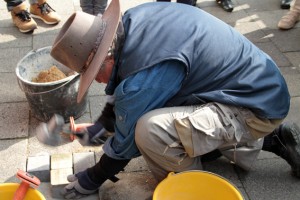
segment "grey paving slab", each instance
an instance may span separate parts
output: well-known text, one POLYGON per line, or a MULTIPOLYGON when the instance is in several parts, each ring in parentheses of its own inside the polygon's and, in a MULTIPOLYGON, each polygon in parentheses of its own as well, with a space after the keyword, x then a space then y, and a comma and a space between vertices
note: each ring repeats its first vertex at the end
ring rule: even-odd
POLYGON ((279 48, 281 52, 285 53, 286 52, 293 52, 300 51, 300 47, 299 43, 300 39, 300 28, 294 28, 288 31, 277 30, 265 30, 266 34, 271 35, 273 36, 270 38, 275 45, 279 48))
POLYGON ((8 73, 0 73, 0 83, 1 87, 0 88, 0 93, 3 95, 0 95, 0 103, 10 102, 14 102, 27 101, 25 95, 25 94, 20 88, 18 84, 17 77, 15 73, 14 72, 10 72, 8 73))
POLYGON ((253 170, 249 172, 239 172, 239 176, 242 180, 244 186, 250 199, 257 200, 282 199, 295 200, 299 199, 300 195, 299 190, 300 184, 300 180, 291 176, 290 173, 290 168, 288 164, 284 160, 280 159, 266 159, 262 160, 259 160, 256 162, 253 170))
POLYGON ((242 34, 247 38, 254 43, 265 42, 270 42, 270 40, 260 28, 256 22, 236 22, 232 24, 229 24, 236 29, 236 30, 242 34))
POLYGON ((9 182, 15 182, 19 183, 20 181, 16 176, 18 169, 25 171, 26 169, 27 143, 29 142, 25 139, 15 139, 13 140, 0 140, 0 156, 1 160, 0 171, 0 183, 9 182))
POLYGON ((289 121, 294 122, 298 124, 299 127, 300 125, 300 117, 299 113, 300 109, 300 96, 296 97, 295 97, 291 99, 291 104, 289 113, 286 119, 286 121, 289 121))
POLYGON ((248 13, 259 26, 263 29, 270 30, 277 29, 277 26, 278 22, 285 13, 285 11, 283 10, 273 10, 271 11, 251 12, 251 11, 248 13))
POLYGON ((287 58, 282 54, 276 45, 275 45, 271 42, 265 42, 261 43, 255 43, 256 47, 257 46, 271 57, 275 62, 278 66, 282 67, 286 66, 290 66, 291 64, 287 58))
POLYGON ((4 103, 0 104, 0 114, 1 112, 0 120, 0 124, 1 130, 0 135, 0 139, 8 139, 23 138, 28 137, 28 132, 29 112, 28 107, 26 103, 4 103))
MULTIPOLYGON (((27 51, 51 45, 62 25, 75 10, 81 10, 79 0, 47 0, 50 4, 62 17, 62 22, 55 26, 49 26, 37 19, 38 29, 32 34, 21 34, 13 24, 10 15, 6 10, 4 1, 0 1, 0 62, 2 66, 0 70, 0 104, 1 116, 0 125, 2 129, 0 133, 0 156, 2 161, 0 166, 0 182, 20 182, 15 176, 17 168, 25 170, 27 156, 51 155, 59 153, 69 153, 94 152, 97 163, 103 153, 102 146, 83 146, 76 140, 72 142, 68 140, 56 147, 47 146, 40 143, 36 137, 35 128, 40 122, 32 116, 24 92, 20 90, 14 72, 15 65, 27 51), (23 139, 15 139, 14 134, 23 139), (5 137, 12 137, 8 141, 5 137)), ((287 81, 291 96, 291 108, 286 120, 293 121, 300 124, 300 97, 299 56, 300 48, 299 44, 300 38, 300 22, 295 28, 288 31, 282 31, 277 29, 278 20, 288 11, 280 9, 280 0, 266 0, 262 1, 252 0, 234 0, 235 6, 233 13, 226 13, 216 4, 215 0, 198 0, 196 5, 232 26, 265 51, 275 60, 287 81)), ((220 159, 204 165, 204 169, 221 175, 234 183, 240 190, 247 200, 253 200, 286 199, 290 200, 299 199, 299 180, 290 176, 290 166, 283 160, 274 154, 262 151, 254 164, 254 168, 247 173, 229 163, 226 159, 220 159)), ((134 159, 126 166, 125 171, 118 175, 121 180, 114 184, 108 181, 101 188, 100 196, 104 199, 128 199, 133 200, 150 199, 157 184, 143 158, 139 157, 134 159)), ((94 82, 89 91, 89 107, 82 117, 76 119, 76 123, 92 122, 97 119, 105 103, 105 85, 94 82)), ((53 197, 53 189, 49 183, 42 183, 38 189, 43 193, 47 200, 63 199, 53 197)), ((147 2, 151 2, 155 0, 135 0, 121 1, 121 8, 123 12, 132 7, 147 2)), ((100 195, 95 194, 85 199, 98 200, 100 195)))
POLYGON ((237 1, 239 5, 243 5, 246 6, 248 12, 249 11, 253 11, 257 12, 262 11, 266 11, 279 10, 280 8, 280 1, 278 0, 266 0, 262 1, 252 0, 235 0, 237 1))
POLYGON ((287 57, 294 67, 300 71, 300 52, 288 52, 283 54, 287 57))
POLYGON ((300 96, 300 75, 299 70, 298 70, 293 67, 281 67, 280 69, 287 83, 289 91, 291 96, 294 97, 300 96))
POLYGON ((0 48, 0 62, 1 64, 0 73, 4 72, 15 73, 16 68, 19 60, 21 60, 31 49, 31 47, 18 47, 13 48, 0 48))
POLYGON ((24 34, 20 32, 19 32, 17 28, 13 26, 9 26, 11 27, 4 27, 0 29, 0 39, 1 43, 0 48, 4 48, 21 47, 31 47, 32 43, 32 35, 30 34, 24 34))
POLYGON ((89 89, 89 96, 104 96, 105 94, 105 92, 106 84, 95 82, 97 81, 93 81, 89 89))

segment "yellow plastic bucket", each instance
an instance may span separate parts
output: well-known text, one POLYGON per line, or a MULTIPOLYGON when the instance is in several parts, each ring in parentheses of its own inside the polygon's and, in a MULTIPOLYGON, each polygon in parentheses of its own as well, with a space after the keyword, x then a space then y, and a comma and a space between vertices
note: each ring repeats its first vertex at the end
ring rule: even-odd
MULTIPOLYGON (((0 184, 0 199, 3 200, 12 200, 14 196, 15 192, 19 186, 19 184, 17 183, 2 183, 4 184, 0 184)), ((30 187, 27 192, 25 197, 24 200, 46 200, 44 196, 37 190, 33 188, 30 187)))
POLYGON ((166 179, 159 183, 154 192, 153 200, 201 200, 218 200, 223 199, 238 200, 242 200, 244 199, 240 192, 234 185, 224 178, 216 174, 210 172, 193 170, 195 171, 188 171, 175 174, 176 173, 171 172, 166 179))

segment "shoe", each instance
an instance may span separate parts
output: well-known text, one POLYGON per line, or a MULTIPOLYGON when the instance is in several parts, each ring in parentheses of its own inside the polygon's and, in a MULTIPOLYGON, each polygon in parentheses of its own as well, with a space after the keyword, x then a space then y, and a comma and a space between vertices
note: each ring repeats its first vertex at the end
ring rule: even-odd
POLYGON ((26 2, 25 4, 24 2, 19 5, 13 8, 11 12, 12 19, 14 24, 17 26, 20 31, 20 32, 25 33, 31 32, 38 27, 35 21, 31 18, 30 14, 27 10, 26 2))
POLYGON ((33 4, 31 4, 30 8, 30 12, 32 15, 32 17, 40 19, 46 23, 47 24, 53 25, 54 24, 58 24, 61 20, 60 16, 59 16, 53 8, 51 8, 49 4, 44 0, 43 1, 39 1, 39 3, 33 4))
POLYGON ((290 5, 292 1, 293 0, 281 0, 281 9, 290 9, 290 5))
POLYGON ((293 28, 298 21, 299 21, 300 13, 295 11, 289 11, 286 15, 282 17, 278 24, 278 28, 288 30, 286 29, 290 29, 293 28))
POLYGON ((286 123, 282 124, 274 131, 268 136, 266 137, 272 137, 272 142, 273 144, 269 150, 282 158, 288 162, 291 167, 292 171, 292 174, 297 177, 300 178, 300 128, 294 123, 286 123))
POLYGON ((226 12, 232 12, 234 7, 232 1, 230 0, 216 0, 216 1, 220 7, 221 6, 226 12))

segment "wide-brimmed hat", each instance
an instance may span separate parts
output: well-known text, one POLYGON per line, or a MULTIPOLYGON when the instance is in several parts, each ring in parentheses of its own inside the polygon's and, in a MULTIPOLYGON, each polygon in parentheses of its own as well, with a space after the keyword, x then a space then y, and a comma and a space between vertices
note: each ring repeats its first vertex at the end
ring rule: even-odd
POLYGON ((78 92, 77 101, 80 102, 84 96, 92 82, 95 78, 102 64, 108 53, 109 48, 111 45, 115 35, 120 18, 120 5, 119 0, 111 0, 111 2, 107 9, 102 16, 95 16, 79 11, 76 12, 70 16, 61 29, 54 42, 51 52, 51 56, 55 59, 69 68, 81 74, 78 92))

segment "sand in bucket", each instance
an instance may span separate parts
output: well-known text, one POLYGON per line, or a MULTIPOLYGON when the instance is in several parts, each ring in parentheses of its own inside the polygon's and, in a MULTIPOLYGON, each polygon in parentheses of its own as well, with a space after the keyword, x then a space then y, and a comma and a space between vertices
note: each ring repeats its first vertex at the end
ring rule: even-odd
POLYGON ((85 95, 81 102, 77 104, 77 97, 79 85, 80 75, 72 71, 52 58, 50 54, 51 46, 31 51, 18 62, 16 69, 17 80, 22 91, 24 91, 32 113, 38 120, 45 122, 49 121, 54 114, 58 114, 64 117, 64 118, 67 123, 72 115, 75 119, 83 115, 87 107, 87 95, 85 95), (67 77, 56 81, 37 83, 34 79, 38 76, 41 71, 49 70, 51 66, 56 66, 60 71, 67 75, 72 73, 74 74, 67 77))

